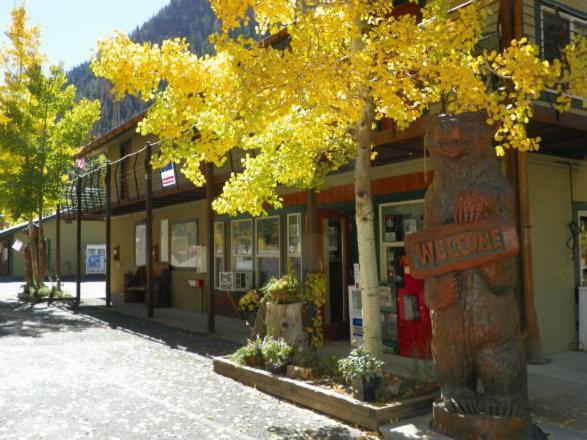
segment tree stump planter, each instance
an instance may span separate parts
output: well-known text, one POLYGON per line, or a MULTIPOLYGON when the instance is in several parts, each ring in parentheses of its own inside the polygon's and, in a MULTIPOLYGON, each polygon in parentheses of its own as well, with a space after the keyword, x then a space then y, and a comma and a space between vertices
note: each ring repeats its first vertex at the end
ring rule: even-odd
POLYGON ((213 366, 215 372, 262 391, 347 422, 375 431, 382 425, 389 423, 390 419, 396 420, 409 418, 430 413, 434 399, 439 395, 437 391, 420 396, 383 404, 374 404, 359 401, 348 395, 342 394, 328 388, 321 387, 305 382, 275 375, 267 371, 239 365, 223 357, 214 357, 213 366))
POLYGON ((266 302, 266 324, 267 334, 276 338, 283 338, 289 345, 297 347, 304 347, 307 343, 307 335, 304 330, 303 321, 303 303, 299 302, 283 304, 280 303, 266 302))

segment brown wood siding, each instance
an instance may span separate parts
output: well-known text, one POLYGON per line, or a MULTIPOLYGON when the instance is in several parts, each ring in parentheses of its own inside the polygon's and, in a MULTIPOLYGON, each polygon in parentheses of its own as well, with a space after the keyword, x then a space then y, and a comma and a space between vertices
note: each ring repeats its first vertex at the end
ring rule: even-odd
MULTIPOLYGON (((424 172, 419 172, 399 176, 395 176, 373 180, 371 186, 373 195, 380 195, 405 192, 426 189, 432 180, 432 172, 428 172, 427 180, 424 172)), ((332 187, 317 193, 317 204, 321 205, 354 200, 354 188, 353 184, 346 184, 332 187)), ((282 195, 284 206, 305 205, 306 199, 305 192, 296 192, 282 195)))

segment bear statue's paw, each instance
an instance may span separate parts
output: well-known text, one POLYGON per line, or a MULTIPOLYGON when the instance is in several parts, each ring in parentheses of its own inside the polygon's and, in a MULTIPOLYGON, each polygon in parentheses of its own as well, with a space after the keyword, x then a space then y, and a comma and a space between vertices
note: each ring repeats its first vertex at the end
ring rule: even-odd
POLYGON ((430 279, 429 284, 425 291, 425 302, 428 307, 433 310, 445 310, 447 309, 458 300, 462 286, 461 278, 458 272, 449 272, 449 273, 430 279))

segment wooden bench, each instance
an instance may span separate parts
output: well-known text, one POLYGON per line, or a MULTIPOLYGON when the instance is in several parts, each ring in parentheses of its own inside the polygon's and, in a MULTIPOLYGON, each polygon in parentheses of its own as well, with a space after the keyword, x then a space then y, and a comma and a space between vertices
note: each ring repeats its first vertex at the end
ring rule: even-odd
MULTIPOLYGON (((156 263, 153 267, 153 306, 158 308, 171 306, 171 280, 169 263, 156 263)), ((145 302, 146 298, 146 266, 139 266, 134 273, 132 271, 125 274, 124 279, 123 297, 125 303, 136 303, 145 302)))

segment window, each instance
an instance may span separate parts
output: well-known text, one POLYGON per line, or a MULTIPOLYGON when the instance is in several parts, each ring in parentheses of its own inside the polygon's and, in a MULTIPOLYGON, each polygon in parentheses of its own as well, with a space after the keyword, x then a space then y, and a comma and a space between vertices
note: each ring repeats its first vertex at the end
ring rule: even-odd
POLYGON ((198 254, 197 249, 198 242, 197 223, 195 220, 172 224, 171 227, 170 248, 171 264, 173 268, 183 268, 196 269, 197 259, 198 254))
POLYGON ((215 286, 218 287, 219 285, 219 272, 225 271, 224 258, 225 236, 225 222, 218 222, 214 224, 214 264, 215 282, 215 286))
POLYGON ((238 220, 231 223, 232 261, 232 269, 236 270, 253 271, 253 250, 252 227, 252 220, 238 220))
POLYGON ((546 7, 542 7, 542 27, 543 57, 548 60, 552 60, 560 57, 561 48, 570 43, 573 36, 578 35, 587 36, 587 21, 561 11, 546 7))
POLYGON ((406 262, 404 244, 404 240, 406 236, 423 228, 423 201, 420 200, 394 203, 389 203, 380 205, 380 260, 381 264, 380 271, 380 282, 388 283, 395 287, 403 277, 406 262))
POLYGON ((280 266, 280 220, 279 216, 256 218, 256 232, 257 286, 263 286, 273 277, 279 277, 281 273, 280 266))
POLYGON ((146 223, 139 223, 135 225, 135 267, 143 266, 146 265, 146 223))
POLYGON ((302 227, 301 220, 301 214, 297 213, 295 214, 287 214, 287 248, 288 270, 290 264, 297 274, 300 280, 302 276, 302 240, 301 231, 302 227))

